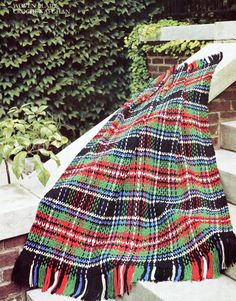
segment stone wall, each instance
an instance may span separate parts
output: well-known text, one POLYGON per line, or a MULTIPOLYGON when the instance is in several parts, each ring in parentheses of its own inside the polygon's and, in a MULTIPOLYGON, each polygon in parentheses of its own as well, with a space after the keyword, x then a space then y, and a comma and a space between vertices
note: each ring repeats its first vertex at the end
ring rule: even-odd
MULTIPOLYGON (((225 121, 236 120, 236 82, 235 82, 216 98, 209 103, 209 122, 210 130, 215 148, 218 149, 220 146, 220 123, 225 121)), ((156 55, 152 52, 148 52, 147 57, 148 68, 150 75, 154 78, 167 70, 171 65, 175 64, 180 63, 187 59, 186 57, 182 56, 175 58, 169 56, 161 55, 156 55)))
POLYGON ((16 259, 23 247, 26 237, 26 235, 22 235, 20 236, 0 241, 0 301, 26 301, 25 293, 25 289, 20 287, 16 285, 11 282, 11 276, 13 267, 16 259))

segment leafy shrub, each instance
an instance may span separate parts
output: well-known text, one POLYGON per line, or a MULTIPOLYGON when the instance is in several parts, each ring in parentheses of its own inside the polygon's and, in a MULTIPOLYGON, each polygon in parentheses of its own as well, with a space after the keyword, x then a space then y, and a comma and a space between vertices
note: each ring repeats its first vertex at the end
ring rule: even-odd
POLYGON ((50 175, 49 171, 43 166, 41 159, 46 158, 51 158, 60 166, 60 161, 53 151, 54 148, 59 149, 68 142, 68 139, 59 133, 57 127, 56 122, 46 114, 47 105, 43 104, 44 103, 36 105, 30 103, 22 105, 20 108, 15 107, 11 108, 7 114, 6 118, 0 122, 0 165, 4 159, 7 170, 9 184, 10 182, 10 176, 8 163, 9 159, 13 159, 12 166, 13 171, 17 178, 21 177, 24 170, 26 157, 33 157, 34 167, 38 177, 42 184, 46 185, 50 175))

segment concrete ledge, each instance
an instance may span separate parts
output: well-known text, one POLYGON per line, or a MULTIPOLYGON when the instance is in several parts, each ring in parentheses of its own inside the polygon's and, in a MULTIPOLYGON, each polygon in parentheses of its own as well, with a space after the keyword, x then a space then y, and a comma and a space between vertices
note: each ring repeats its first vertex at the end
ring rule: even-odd
POLYGON ((177 26, 165 27, 161 28, 161 32, 159 37, 158 39, 158 36, 156 40, 161 41, 182 40, 215 40, 215 24, 202 24, 200 25, 179 26, 177 26))
POLYGON ((159 32, 156 36, 149 39, 141 39, 145 42, 154 41, 159 41, 184 40, 212 40, 210 41, 236 40, 236 30, 235 32, 236 25, 236 21, 228 21, 224 22, 218 22, 210 24, 202 24, 183 26, 178 26, 162 27, 159 32))
POLYGON ((192 282, 188 281, 178 282, 161 282, 157 283, 149 282, 142 282, 138 284, 143 286, 143 289, 147 289, 157 296, 159 299, 140 299, 140 301, 154 300, 161 301, 199 301, 235 301, 236 283, 228 277, 222 275, 220 278, 216 279, 205 280, 200 282, 192 282))
POLYGON ((57 295, 52 295, 46 292, 44 293, 42 293, 40 289, 35 289, 31 290, 26 293, 27 299, 27 301, 62 301, 69 301, 74 300, 70 297, 63 296, 57 295))
POLYGON ((236 21, 227 21, 223 22, 215 22, 214 37, 215 35, 214 40, 236 40, 236 29, 235 31, 236 25, 236 21))
POLYGON ((1 198, 0 201, 0 209, 1 207, 0 216, 0 241, 9 238, 17 236, 28 233, 33 222, 38 204, 40 199, 24 188, 17 184, 12 184, 10 185, 2 186, 0 189, 1 198))
MULTIPOLYGON (((143 283, 139 282, 135 284, 130 294, 129 295, 125 295, 121 298, 117 298, 116 301, 163 301, 153 292, 147 287, 144 286, 143 283)), ((34 289, 27 292, 27 301, 56 301, 69 301, 73 300, 69 297, 56 295, 50 295, 52 294, 46 292, 44 293, 41 292, 41 289, 34 289)), ((115 299, 108 299, 108 301, 115 301, 115 299)), ((77 298, 76 300, 81 300, 81 298, 77 298)), ((105 299, 101 299, 101 301, 105 301, 105 299)))

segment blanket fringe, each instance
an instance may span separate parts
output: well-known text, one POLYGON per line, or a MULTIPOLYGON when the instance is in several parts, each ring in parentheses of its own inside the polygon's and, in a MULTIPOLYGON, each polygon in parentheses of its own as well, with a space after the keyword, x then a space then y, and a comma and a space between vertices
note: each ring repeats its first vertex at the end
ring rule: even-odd
POLYGON ((221 272, 231 265, 236 263, 236 237, 234 232, 216 234, 207 241, 191 252, 184 257, 175 259, 171 261, 160 260, 156 264, 150 263, 139 263, 135 266, 123 263, 117 263, 112 268, 107 266, 97 267, 86 269, 79 268, 38 255, 33 255, 30 251, 24 250, 16 262, 12 275, 12 279, 15 283, 32 287, 41 287, 43 292, 47 292, 54 294, 69 296, 74 298, 81 297, 82 300, 96 300, 114 298, 128 294, 131 290, 132 284, 138 281, 152 281, 156 282, 169 280, 173 281, 190 280, 198 281, 213 278, 217 278, 221 272))

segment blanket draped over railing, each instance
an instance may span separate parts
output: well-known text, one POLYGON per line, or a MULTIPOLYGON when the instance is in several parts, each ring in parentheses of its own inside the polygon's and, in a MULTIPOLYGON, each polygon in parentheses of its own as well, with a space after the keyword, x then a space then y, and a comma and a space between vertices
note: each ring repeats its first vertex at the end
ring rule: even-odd
POLYGON ((81 296, 83 300, 97 300, 117 297, 129 293, 133 284, 138 281, 165 281, 200 280, 217 277, 227 267, 236 261, 236 237, 232 230, 228 207, 217 167, 208 121, 208 96, 213 72, 222 58, 222 53, 191 62, 173 66, 155 80, 151 81, 146 89, 132 99, 125 102, 97 134, 77 155, 51 190, 44 196, 39 205, 36 217, 22 251, 16 262, 13 272, 13 281, 21 285, 42 288, 42 291, 74 297, 81 296))

